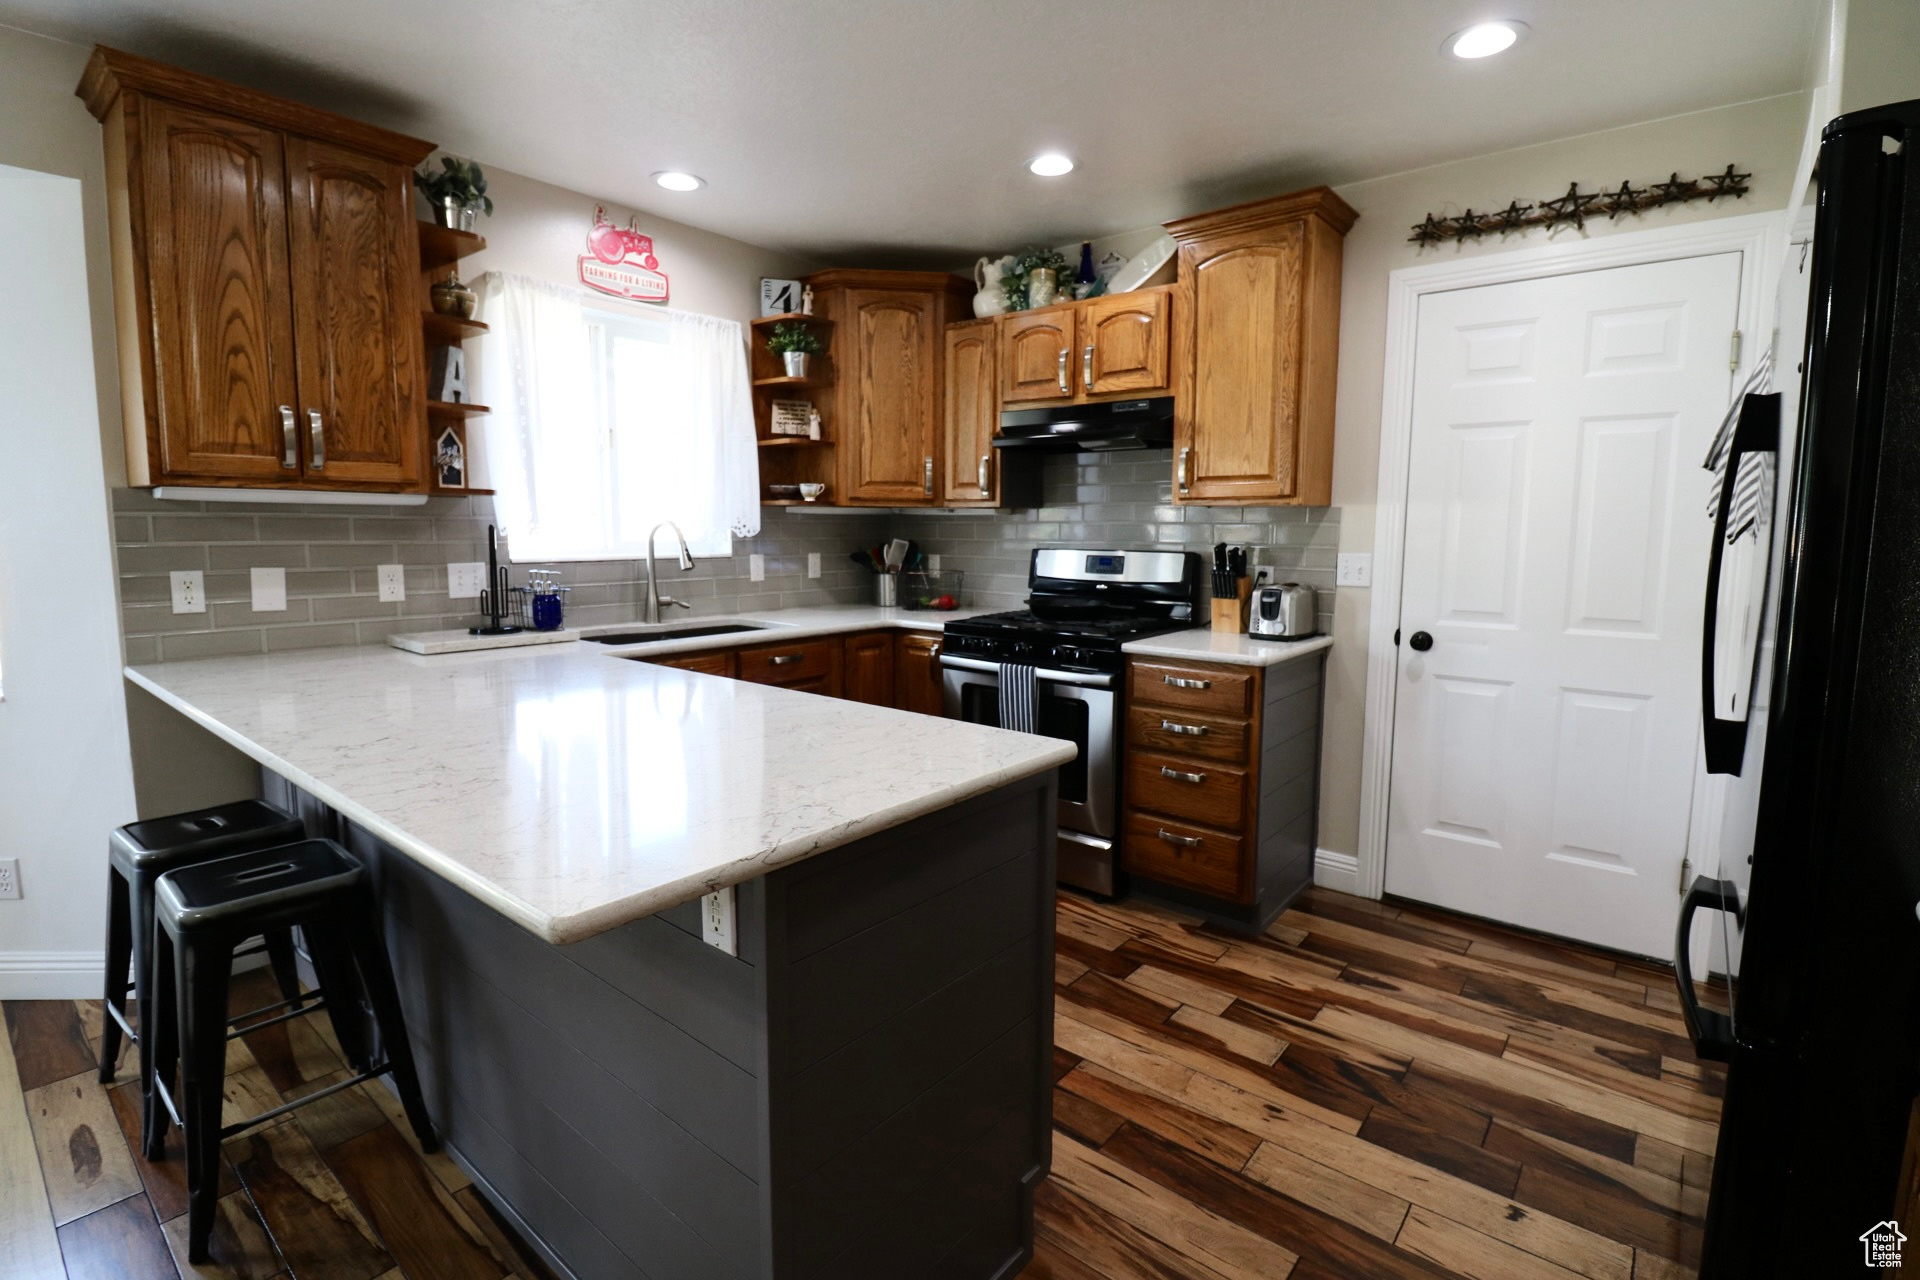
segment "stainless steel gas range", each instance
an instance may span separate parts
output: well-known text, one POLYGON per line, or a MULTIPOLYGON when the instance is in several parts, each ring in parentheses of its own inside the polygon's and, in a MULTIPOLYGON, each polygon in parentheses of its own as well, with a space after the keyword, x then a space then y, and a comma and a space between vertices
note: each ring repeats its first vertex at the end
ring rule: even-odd
POLYGON ((1119 743, 1125 642, 1197 624, 1202 601, 1203 562, 1197 553, 1145 550, 1041 548, 1031 554, 1028 609, 955 621, 945 626, 941 655, 946 716, 986 725, 1019 728, 1076 743, 1080 756, 1060 770, 1058 876, 1064 882, 1111 896, 1117 889, 1116 856, 1120 807, 1119 743))

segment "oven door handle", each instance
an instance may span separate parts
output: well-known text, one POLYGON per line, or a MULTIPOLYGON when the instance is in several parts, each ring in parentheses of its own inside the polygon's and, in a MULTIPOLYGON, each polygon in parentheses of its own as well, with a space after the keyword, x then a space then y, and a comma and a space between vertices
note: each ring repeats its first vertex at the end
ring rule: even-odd
MULTIPOLYGON (((1035 669, 1036 679, 1052 683, 1075 685, 1094 688, 1112 688, 1116 679, 1110 674, 1070 672, 1042 669, 1035 669)), ((940 658, 940 664, 944 668, 998 675, 1000 665, 994 662, 951 655, 943 653, 940 658)))

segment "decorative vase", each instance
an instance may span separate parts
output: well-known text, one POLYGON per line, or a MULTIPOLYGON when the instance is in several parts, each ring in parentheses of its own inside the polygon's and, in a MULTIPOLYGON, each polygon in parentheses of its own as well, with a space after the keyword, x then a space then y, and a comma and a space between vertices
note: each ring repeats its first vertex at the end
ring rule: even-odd
POLYGON ((1056 271, 1051 268, 1035 268, 1028 274, 1027 295, 1028 308, 1039 308, 1049 306, 1056 300, 1058 284, 1056 271))
POLYGON ((430 292, 433 309, 438 314, 466 319, 472 319, 477 306, 477 295, 460 280, 456 271, 451 271, 447 279, 435 283, 431 288, 430 292))
POLYGON ((1003 289, 1003 278, 1006 268, 1006 260, 983 257, 977 261, 974 271, 974 279, 978 290, 973 300, 973 311, 976 318, 988 318, 1002 314, 1007 310, 1003 289))
POLYGON ((804 378, 808 376, 809 353, 797 351, 784 351, 782 355, 786 376, 794 378, 804 378))

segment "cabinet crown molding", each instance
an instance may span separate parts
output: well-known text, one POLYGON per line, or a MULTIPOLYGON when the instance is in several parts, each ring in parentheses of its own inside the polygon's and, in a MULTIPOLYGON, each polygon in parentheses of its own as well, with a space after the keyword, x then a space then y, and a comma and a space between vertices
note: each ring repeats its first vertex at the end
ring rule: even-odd
POLYGON ((1162 225, 1176 241, 1182 243, 1200 239, 1269 227, 1310 217, 1318 218, 1343 236, 1358 218, 1358 213, 1329 187, 1319 186, 1297 192, 1251 202, 1167 222, 1162 225))
POLYGON ((818 291, 830 288, 924 290, 963 290, 970 299, 977 286, 965 277, 943 272, 852 269, 827 269, 803 277, 804 282, 818 291))
POLYGON ((436 144, 289 100, 231 84, 119 50, 96 45, 75 91, 93 116, 104 123, 123 92, 145 94, 238 117, 304 137, 333 143, 411 168, 432 153, 436 144))

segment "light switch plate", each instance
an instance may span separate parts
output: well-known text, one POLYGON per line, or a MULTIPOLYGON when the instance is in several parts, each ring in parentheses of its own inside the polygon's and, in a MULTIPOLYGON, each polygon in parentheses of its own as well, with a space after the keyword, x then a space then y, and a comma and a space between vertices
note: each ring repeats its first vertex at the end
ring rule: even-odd
POLYGON ((449 599, 478 599, 485 584, 486 570, 484 562, 449 562, 447 566, 449 599))
POLYGON ((941 556, 938 554, 930 554, 926 556, 927 563, 927 567, 930 572, 939 572, 941 569, 941 556))
POLYGON ((170 572, 172 611, 177 614, 206 613, 206 601, 203 571, 198 570, 185 571, 174 571, 170 572))
POLYGON ((737 956, 737 945, 735 933, 735 890, 730 886, 705 895, 702 900, 703 941, 731 956, 737 956))
POLYGON ((401 602, 406 599, 404 566, 397 564, 383 564, 376 567, 378 599, 383 602, 401 602))
POLYGON ((765 557, 761 554, 750 554, 749 559, 749 574, 751 582, 763 582, 765 578, 765 557))
POLYGON ((256 613, 285 611, 287 607, 285 572, 284 567, 255 567, 250 570, 251 584, 251 610, 256 613))
POLYGON ((809 552, 807 556, 807 575, 809 579, 820 579, 822 572, 821 554, 817 552, 809 552))
POLYGON ((1371 553, 1340 553, 1337 558, 1336 584, 1340 586, 1361 587, 1371 587, 1371 553))

